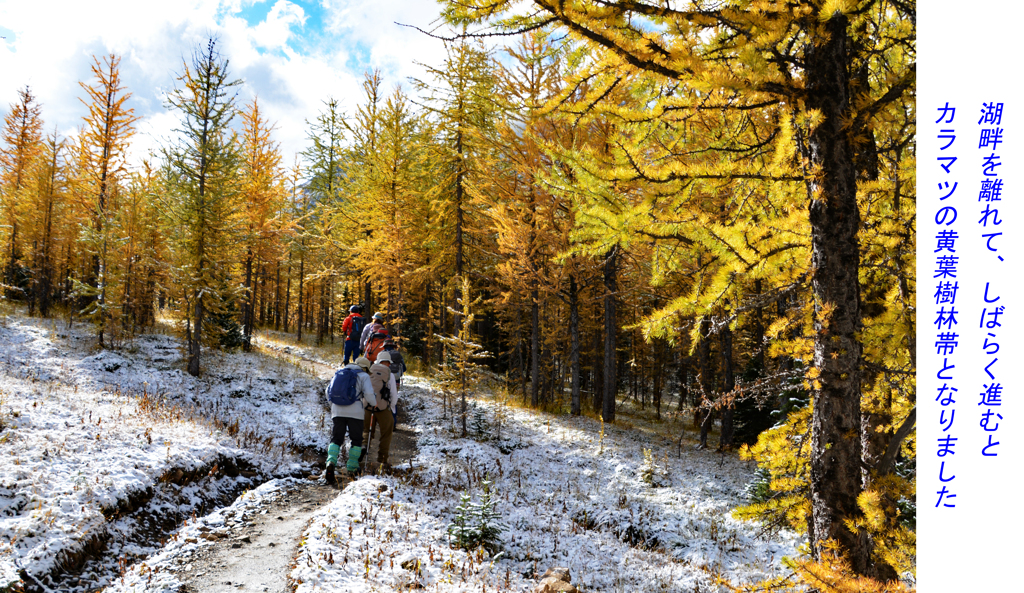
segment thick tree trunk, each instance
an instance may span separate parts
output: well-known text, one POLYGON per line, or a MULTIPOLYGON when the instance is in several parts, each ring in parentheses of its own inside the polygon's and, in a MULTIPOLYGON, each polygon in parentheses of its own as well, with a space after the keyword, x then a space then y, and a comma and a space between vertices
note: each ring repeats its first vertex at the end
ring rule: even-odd
POLYGON ((818 45, 808 46, 806 54, 807 108, 821 112, 822 122, 811 131, 806 152, 812 167, 821 172, 808 182, 811 194, 810 213, 812 248, 812 285, 815 307, 814 365, 819 375, 813 382, 812 442, 810 477, 812 511, 809 522, 810 540, 814 558, 821 558, 828 540, 835 540, 842 546, 857 574, 875 576, 871 561, 871 543, 866 533, 851 530, 846 523, 860 515, 856 500, 861 491, 861 461, 860 370, 861 346, 856 334, 860 327, 859 262, 858 238, 859 214, 857 203, 855 157, 845 125, 848 120, 850 83, 847 62, 847 17, 837 12, 824 24, 829 37, 818 45))
POLYGON ((613 422, 615 417, 615 400, 617 383, 616 378, 616 308, 615 295, 617 291, 616 278, 616 262, 619 248, 615 246, 607 253, 604 268, 604 282, 605 286, 604 307, 604 328, 605 332, 604 351, 604 393, 602 405, 602 417, 605 422, 613 422))

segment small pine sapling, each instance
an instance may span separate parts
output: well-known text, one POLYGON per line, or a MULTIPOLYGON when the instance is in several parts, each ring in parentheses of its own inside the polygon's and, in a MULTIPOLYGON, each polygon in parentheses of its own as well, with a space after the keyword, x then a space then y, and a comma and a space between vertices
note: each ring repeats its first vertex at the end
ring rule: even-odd
POLYGON ((459 320, 459 334, 450 336, 436 335, 435 337, 445 345, 446 351, 445 363, 437 375, 440 388, 444 394, 458 394, 460 402, 458 418, 461 425, 461 437, 468 435, 467 418, 467 397, 481 381, 482 366, 474 361, 491 356, 481 345, 473 341, 472 329, 475 318, 473 307, 481 302, 481 298, 471 299, 469 278, 464 276, 461 280, 461 297, 457 300, 463 309, 448 308, 450 312, 459 320))
POLYGON ((495 508, 496 501, 492 496, 491 487, 493 482, 485 478, 482 482, 483 492, 480 498, 480 502, 474 507, 474 519, 476 523, 476 529, 479 539, 479 544, 492 554, 498 549, 500 533, 506 528, 495 508))
POLYGON ((472 508, 473 504, 470 496, 467 492, 463 492, 452 523, 448 527, 447 531, 449 535, 454 538, 454 546, 463 549, 472 549, 478 537, 477 533, 472 525, 472 508))
POLYGON ((452 523, 448 527, 448 533, 454 540, 454 546, 469 551, 481 548, 492 554, 499 549, 499 536, 507 527, 501 520, 495 507, 497 500, 492 496, 491 487, 493 483, 485 477, 482 482, 483 490, 479 502, 474 503, 467 492, 463 492, 452 523))
POLYGON ((490 433, 490 425, 485 416, 484 410, 474 403, 472 407, 472 419, 469 428, 474 438, 483 439, 490 433))

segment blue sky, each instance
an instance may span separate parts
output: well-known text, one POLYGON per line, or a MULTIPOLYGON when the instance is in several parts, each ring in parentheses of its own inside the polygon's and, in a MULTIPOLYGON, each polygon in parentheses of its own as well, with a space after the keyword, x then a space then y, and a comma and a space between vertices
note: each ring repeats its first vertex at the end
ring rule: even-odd
POLYGON ((162 96, 175 85, 184 58, 209 37, 216 36, 234 77, 245 81, 238 98, 242 106, 258 95, 261 108, 277 126, 276 136, 287 164, 306 146, 307 120, 315 118, 328 96, 338 99, 345 113, 352 113, 361 99, 363 74, 369 69, 381 69, 388 93, 396 83, 411 92, 408 77, 423 78, 423 69, 416 62, 439 64, 445 53, 441 42, 396 24, 395 20, 428 29, 438 23, 438 4, 429 0, 392 0, 382 3, 341 0, 187 0, 171 3, 141 2, 134 0, 32 2, 0 1, 0 55, 0 113, 6 114, 19 89, 28 84, 42 105, 47 132, 56 128, 62 135, 74 135, 86 110, 78 99, 85 94, 77 82, 89 80, 92 57, 114 53, 122 57, 121 70, 125 85, 133 97, 127 102, 141 118, 132 146, 136 159, 165 143, 176 127, 176 114, 166 111, 162 96))

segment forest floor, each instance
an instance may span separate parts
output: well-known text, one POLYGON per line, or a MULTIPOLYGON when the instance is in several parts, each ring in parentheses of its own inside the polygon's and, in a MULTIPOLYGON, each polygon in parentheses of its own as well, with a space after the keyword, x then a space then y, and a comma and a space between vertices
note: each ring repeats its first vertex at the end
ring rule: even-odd
POLYGON ((755 467, 733 455, 694 450, 695 434, 686 432, 680 449, 676 441, 685 424, 679 414, 659 419, 624 402, 615 424, 525 410, 500 389, 489 385, 470 401, 469 433, 463 436, 452 410, 454 401, 427 380, 408 376, 403 385, 392 475, 365 475, 330 489, 320 477, 330 424, 323 396, 324 380, 338 364, 338 348, 297 345, 292 336, 264 332, 254 353, 204 352, 203 375, 198 380, 184 373, 180 340, 170 332, 146 334, 116 348, 98 349, 88 326, 33 319, 8 310, 0 323, 0 505, 0 579, 30 591, 108 592, 255 591, 530 591, 547 567, 565 565, 582 591, 726 591, 725 583, 747 583, 786 572, 782 558, 795 555, 803 538, 734 519, 729 511, 742 502, 755 467), (448 526, 489 496, 493 503, 496 542, 491 551, 453 548, 448 526))

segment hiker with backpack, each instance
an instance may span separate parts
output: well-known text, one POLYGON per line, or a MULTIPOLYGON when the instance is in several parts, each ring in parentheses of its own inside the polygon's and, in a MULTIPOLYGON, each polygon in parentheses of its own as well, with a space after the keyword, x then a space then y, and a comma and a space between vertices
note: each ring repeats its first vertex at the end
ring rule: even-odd
POLYGON ((363 433, 364 409, 369 406, 376 407, 377 401, 369 372, 371 364, 365 357, 359 357, 352 363, 338 370, 328 385, 326 391, 331 404, 332 428, 332 437, 328 449, 325 477, 328 484, 336 484, 335 469, 341 448, 347 431, 351 442, 346 467, 349 473, 357 473, 363 450, 363 433))
POLYGON ((370 367, 369 373, 375 396, 378 396, 374 405, 367 406, 363 422, 365 442, 367 450, 373 437, 374 428, 379 427, 381 435, 378 445, 377 454, 377 463, 386 470, 390 470, 389 457, 390 446, 394 429, 396 416, 396 408, 399 395, 395 377, 390 371, 391 358, 388 352, 382 350, 377 357, 377 362, 370 367))
POLYGON ((360 355, 359 349, 361 336, 364 328, 365 322, 361 314, 364 308, 360 305, 352 305, 350 308, 350 313, 344 320, 342 324, 342 331, 345 336, 344 345, 344 354, 343 365, 349 364, 350 356, 353 360, 360 355))
POLYGON ((391 342, 391 337, 389 331, 382 327, 368 337, 365 347, 364 356, 372 362, 376 362, 378 355, 385 352, 387 343, 391 342))
POLYGON ((372 323, 368 323, 364 328, 360 336, 359 346, 361 356, 365 351, 366 342, 372 334, 384 327, 382 323, 384 319, 384 315, 377 311, 372 317, 372 323))
POLYGON ((400 390, 403 373, 406 369, 403 356, 392 339, 385 343, 385 350, 390 356, 391 362, 390 369, 395 378, 396 385, 400 390))

